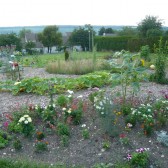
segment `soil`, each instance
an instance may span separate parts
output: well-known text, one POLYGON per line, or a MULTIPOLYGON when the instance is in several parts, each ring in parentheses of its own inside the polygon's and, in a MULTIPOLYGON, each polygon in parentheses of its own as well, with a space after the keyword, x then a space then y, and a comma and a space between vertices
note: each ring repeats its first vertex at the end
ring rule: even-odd
MULTIPOLYGON (((106 135, 102 128, 101 120, 96 113, 91 104, 87 99, 87 94, 94 90, 90 90, 83 90, 75 93, 76 96, 80 95, 84 95, 83 101, 87 101, 87 109, 84 114, 80 125, 70 125, 71 131, 71 135, 69 141, 69 146, 65 147, 61 146, 60 137, 54 132, 49 132, 44 128, 43 128, 47 135, 45 139, 49 142, 48 146, 49 150, 45 152, 39 154, 34 152, 35 138, 27 139, 19 135, 18 135, 22 141, 23 147, 21 151, 16 151, 13 147, 11 141, 8 147, 0 150, 0 157, 3 158, 9 157, 10 158, 24 158, 28 160, 34 160, 52 164, 59 163, 67 164, 67 168, 70 165, 78 165, 83 166, 87 168, 91 167, 97 163, 113 163, 124 161, 128 153, 132 153, 138 148, 144 147, 145 148, 149 148, 149 152, 150 158, 149 168, 167 168, 168 162, 167 158, 168 156, 168 148, 159 143, 158 143, 155 131, 150 137, 144 135, 142 130, 139 125, 132 129, 131 131, 127 132, 122 129, 120 130, 119 134, 124 133, 129 139, 129 145, 122 145, 117 137, 111 136, 106 135), (81 133, 82 129, 81 124, 86 124, 90 134, 90 139, 84 139, 81 133), (104 141, 109 141, 111 146, 108 150, 104 150, 103 145, 104 141)), ((13 113, 14 109, 21 105, 28 104, 42 104, 43 102, 48 105, 49 99, 47 96, 40 96, 32 94, 21 94, 17 96, 14 96, 10 93, 6 92, 2 92, 0 95, 0 108, 1 119, 0 123, 4 122, 4 116, 9 113, 13 113)), ((153 99, 162 97, 161 91, 168 91, 168 85, 161 85, 153 83, 142 83, 141 89, 136 98, 142 102, 143 102, 149 91, 151 91, 153 99)), ((24 72, 24 77, 30 77, 34 76, 45 77, 55 77, 59 75, 51 75, 46 72, 43 68, 37 69, 27 68, 24 72)), ((111 93, 111 94, 115 93, 120 90, 120 87, 115 88, 115 90, 107 86, 106 91, 107 94, 111 93)), ((123 118, 121 116, 120 121, 120 126, 124 124, 123 118)), ((168 125, 161 130, 168 131, 168 125)), ((60 75, 66 77, 78 77, 76 76, 60 75)), ((0 76, 0 79, 5 79, 5 76, 0 76)), ((56 99, 57 95, 54 96, 56 99)))

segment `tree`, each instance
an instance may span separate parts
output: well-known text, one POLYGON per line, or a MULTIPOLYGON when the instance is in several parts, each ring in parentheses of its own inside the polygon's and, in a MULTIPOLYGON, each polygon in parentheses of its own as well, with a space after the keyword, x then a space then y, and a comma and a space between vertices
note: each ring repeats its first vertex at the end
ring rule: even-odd
POLYGON ((146 18, 144 19, 139 23, 137 28, 141 37, 147 37, 147 32, 152 29, 155 30, 162 30, 162 24, 161 19, 160 21, 157 17, 153 16, 146 16, 146 18))
POLYGON ((27 42, 25 46, 26 50, 28 53, 28 54, 32 55, 33 53, 32 48, 36 48, 34 47, 36 46, 34 42, 30 41, 31 42, 27 42))
POLYGON ((41 41, 42 42, 44 46, 48 48, 48 53, 51 53, 51 50, 53 46, 60 46, 62 43, 62 34, 58 31, 58 27, 54 25, 55 26, 48 26, 44 28, 43 32, 38 34, 39 41, 41 41))
POLYGON ((103 33, 113 34, 114 32, 115 31, 111 28, 100 27, 102 28, 100 29, 98 34, 101 35, 105 34, 103 33))
POLYGON ((120 31, 118 31, 118 35, 121 36, 136 36, 137 34, 137 29, 135 28, 133 28, 129 26, 125 26, 121 28, 123 29, 120 31))
POLYGON ((100 29, 98 34, 100 35, 100 36, 104 34, 106 30, 104 27, 100 27, 102 28, 100 29))
POLYGON ((24 29, 20 30, 19 35, 20 38, 24 38, 26 33, 31 33, 31 30, 29 29, 22 28, 24 29))
MULTIPOLYGON (((69 43, 72 45, 81 45, 81 46, 84 51, 86 47, 89 51, 89 48, 90 50, 89 44, 91 44, 94 37, 95 36, 95 32, 92 27, 91 25, 85 25, 85 27, 79 27, 73 31, 69 39, 69 43)), ((90 45, 90 47, 91 46, 93 45, 90 45)))
POLYGON ((7 46, 16 45, 16 50, 21 51, 22 47, 20 38, 14 33, 10 33, 12 34, 1 34, 0 37, 0 46, 7 46))
POLYGON ((111 28, 106 28, 105 33, 113 34, 114 32, 115 31, 111 28))

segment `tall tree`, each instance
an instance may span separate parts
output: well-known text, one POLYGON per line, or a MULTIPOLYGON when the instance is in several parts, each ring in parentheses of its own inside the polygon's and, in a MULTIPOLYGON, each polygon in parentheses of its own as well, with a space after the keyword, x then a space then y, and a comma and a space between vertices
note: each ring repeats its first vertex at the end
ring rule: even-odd
POLYGON ((105 27, 101 27, 98 33, 100 36, 104 34, 106 30, 105 27))
POLYGON ((118 35, 121 36, 136 36, 137 34, 137 29, 135 28, 133 28, 129 26, 126 26, 122 27, 122 30, 118 31, 118 35))
POLYGON ((29 29, 22 28, 24 29, 20 30, 19 35, 20 38, 24 38, 26 33, 31 33, 31 30, 29 29))
POLYGON ((10 33, 12 34, 1 34, 0 37, 0 46, 6 46, 9 45, 7 46, 16 45, 16 50, 21 51, 22 47, 20 38, 14 33, 10 33))
POLYGON ((42 42, 44 46, 48 48, 48 53, 51 53, 51 50, 53 46, 60 46, 62 43, 62 35, 59 31, 58 27, 54 25, 55 26, 48 26, 44 28, 43 32, 38 34, 39 41, 41 41, 42 42))
POLYGON ((141 37, 147 37, 147 32, 152 29, 155 30, 162 30, 162 21, 157 18, 158 17, 152 16, 146 16, 146 18, 144 19, 139 23, 137 28, 141 37))
POLYGON ((69 41, 71 45, 81 45, 81 46, 84 51, 87 47, 87 50, 91 49, 93 46, 91 45, 95 35, 95 31, 94 31, 92 26, 90 25, 85 25, 85 27, 79 27, 73 31, 69 39, 69 41))

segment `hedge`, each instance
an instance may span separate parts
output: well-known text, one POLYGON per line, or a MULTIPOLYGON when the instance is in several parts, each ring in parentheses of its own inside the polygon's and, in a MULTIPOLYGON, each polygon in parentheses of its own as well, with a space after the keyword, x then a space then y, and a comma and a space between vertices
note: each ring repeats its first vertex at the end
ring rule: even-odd
MULTIPOLYGON (((143 38, 133 37, 120 36, 114 37, 108 37, 98 36, 96 37, 95 38, 95 43, 97 46, 97 50, 100 51, 106 50, 107 51, 114 51, 127 50, 132 52, 136 52, 140 51, 140 48, 145 45, 149 45, 151 53, 152 52, 154 51, 154 44, 156 44, 157 45, 160 38, 160 37, 143 38)), ((164 36, 163 38, 163 42, 168 41, 168 36, 164 36)))

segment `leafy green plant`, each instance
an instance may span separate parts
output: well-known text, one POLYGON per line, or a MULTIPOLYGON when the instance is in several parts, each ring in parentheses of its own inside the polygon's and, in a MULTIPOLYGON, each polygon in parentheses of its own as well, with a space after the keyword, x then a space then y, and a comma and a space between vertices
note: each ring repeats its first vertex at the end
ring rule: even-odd
POLYGON ((134 94, 138 92, 140 88, 140 82, 143 78, 144 80, 143 71, 146 70, 142 67, 140 67, 138 66, 140 61, 139 55, 134 55, 129 52, 127 52, 123 54, 123 62, 121 66, 121 72, 113 75, 112 78, 113 80, 112 85, 113 87, 117 85, 121 84, 121 94, 123 98, 122 106, 126 104, 126 100, 128 93, 128 87, 131 87, 130 92, 132 95, 133 98, 134 94))
POLYGON ((22 142, 17 138, 15 138, 13 142, 13 146, 15 149, 16 150, 21 150, 22 146, 22 142))
POLYGON ((105 94, 103 100, 102 98, 103 94, 101 92, 101 94, 95 97, 94 99, 94 103, 95 109, 99 116, 101 121, 102 130, 104 133, 114 137, 118 135, 120 131, 120 127, 118 123, 120 118, 120 116, 119 115, 115 113, 118 108, 118 106, 113 102, 111 96, 110 98, 110 94, 108 98, 105 94))
POLYGON ((128 154, 127 158, 130 162, 130 165, 136 167, 143 167, 143 168, 147 167, 149 160, 149 156, 146 148, 140 148, 135 150, 137 151, 135 152, 133 152, 132 155, 128 154))
POLYGON ((29 115, 25 115, 23 116, 19 119, 18 124, 20 124, 22 128, 22 133, 26 136, 31 136, 32 135, 34 130, 34 126, 33 126, 31 117, 29 115))
POLYGON ((57 130, 56 130, 58 134, 58 135, 63 136, 63 135, 70 136, 70 131, 68 125, 67 125, 63 123, 59 122, 57 125, 57 130))
POLYGON ((38 141, 43 140, 45 138, 45 134, 43 132, 39 131, 37 132, 36 133, 36 137, 38 141))
POLYGON ((87 128, 83 128, 85 129, 82 129, 82 137, 85 139, 89 139, 90 136, 89 131, 87 128))
POLYGON ((110 149, 111 145, 112 144, 108 141, 104 141, 102 145, 105 150, 106 150, 110 149))
POLYGON ((68 98, 64 95, 60 95, 58 96, 56 101, 58 105, 62 107, 66 107, 68 103, 68 98))
POLYGON ((69 136, 65 135, 62 135, 61 138, 61 142, 62 146, 67 147, 69 144, 69 136))
POLYGON ((166 80, 167 82, 166 77, 166 62, 168 50, 168 43, 167 41, 164 45, 163 42, 162 37, 159 41, 159 43, 158 48, 155 44, 155 52, 157 55, 156 62, 155 64, 156 68, 154 76, 154 80, 158 83, 165 84, 163 83, 167 83, 166 80))
POLYGON ((35 144, 35 152, 40 153, 41 153, 48 150, 48 142, 46 141, 37 141, 35 144))
POLYGON ((150 61, 149 55, 150 53, 150 49, 148 45, 144 45, 146 46, 142 46, 140 52, 141 57, 145 59, 146 61, 150 61))
POLYGON ((0 148, 4 148, 8 145, 10 138, 7 132, 1 131, 0 132, 0 148))
POLYGON ((119 140, 122 145, 129 145, 130 141, 128 137, 124 134, 120 134, 119 140))

